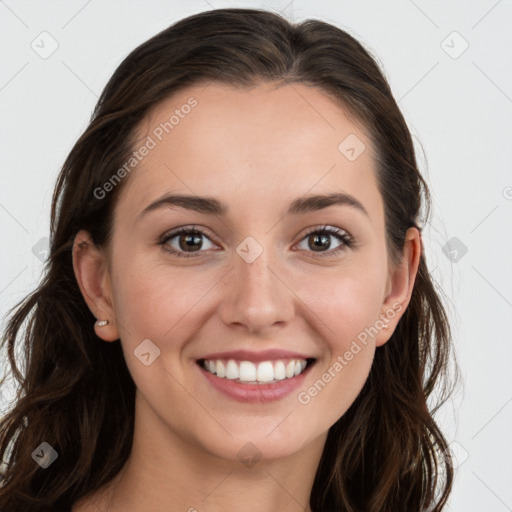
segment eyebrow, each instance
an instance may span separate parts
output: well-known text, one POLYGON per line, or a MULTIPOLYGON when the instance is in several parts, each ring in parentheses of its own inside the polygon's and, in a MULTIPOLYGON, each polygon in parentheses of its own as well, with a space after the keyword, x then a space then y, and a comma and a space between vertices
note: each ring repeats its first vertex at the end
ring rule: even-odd
MULTIPOLYGON (((224 216, 228 214, 228 206, 215 198, 176 194, 165 194, 165 195, 146 206, 139 216, 139 218, 144 216, 150 212, 164 207, 175 206, 194 211, 202 214, 224 216)), ((287 215, 298 215, 323 209, 333 205, 340 205, 353 207, 369 217, 368 213, 364 206, 354 197, 346 193, 330 193, 332 194, 314 195, 306 196, 295 199, 290 205, 288 210, 287 215)))

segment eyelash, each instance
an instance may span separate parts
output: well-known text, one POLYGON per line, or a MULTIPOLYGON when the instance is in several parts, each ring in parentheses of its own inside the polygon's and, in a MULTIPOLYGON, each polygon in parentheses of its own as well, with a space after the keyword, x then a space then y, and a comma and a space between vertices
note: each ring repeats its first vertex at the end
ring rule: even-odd
MULTIPOLYGON (((334 256, 347 249, 352 247, 355 241, 352 236, 348 234, 345 230, 334 228, 325 225, 319 228, 315 227, 307 231, 301 240, 301 242, 312 234, 326 233, 335 237, 343 244, 335 249, 324 252, 316 253, 321 257, 334 256)), ((166 248, 165 245, 171 239, 182 234, 201 234, 211 240, 211 239, 200 227, 195 226, 181 227, 174 231, 168 234, 164 234, 158 244, 163 246, 164 250, 178 257, 190 258, 191 257, 199 257, 203 251, 199 251, 195 253, 188 253, 166 248)))

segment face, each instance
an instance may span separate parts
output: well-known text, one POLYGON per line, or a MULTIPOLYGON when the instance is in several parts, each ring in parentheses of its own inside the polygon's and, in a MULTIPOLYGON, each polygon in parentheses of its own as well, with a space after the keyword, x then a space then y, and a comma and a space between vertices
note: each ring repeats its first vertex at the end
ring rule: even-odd
POLYGON ((377 185, 369 137, 322 91, 299 84, 278 87, 268 84, 245 90, 210 84, 185 89, 156 107, 138 128, 136 149, 145 144, 150 148, 128 177, 116 207, 113 237, 109 249, 106 279, 101 281, 115 330, 110 339, 120 338, 127 365, 137 387, 137 412, 171 435, 185 440, 199 451, 232 460, 241 459, 245 451, 258 450, 258 457, 273 459, 296 453, 322 438, 353 403, 368 376, 376 348, 387 341, 407 301, 407 279, 393 280, 385 243, 384 207, 377 185), (325 201, 303 202, 311 196, 334 196, 341 202, 325 201), (172 201, 168 196, 186 196, 196 202, 172 201))

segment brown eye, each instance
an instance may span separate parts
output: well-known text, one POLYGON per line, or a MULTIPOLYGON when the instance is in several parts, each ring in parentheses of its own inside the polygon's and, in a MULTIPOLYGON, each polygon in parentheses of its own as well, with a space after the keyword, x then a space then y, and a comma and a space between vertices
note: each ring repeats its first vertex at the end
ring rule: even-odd
POLYGON ((167 251, 179 257, 190 257, 201 256, 202 249, 206 250, 212 248, 207 246, 209 244, 213 245, 210 239, 200 230, 196 228, 181 228, 166 235, 161 239, 160 243, 164 248, 167 251), (204 239, 208 240, 205 248, 204 239))
POLYGON ((321 256, 327 255, 330 256, 335 255, 351 246, 353 242, 352 238, 346 231, 336 228, 325 226, 322 228, 315 228, 309 231, 301 242, 301 244, 306 244, 300 248, 313 252, 322 253, 321 256), (333 243, 339 245, 336 245, 332 248, 333 243))

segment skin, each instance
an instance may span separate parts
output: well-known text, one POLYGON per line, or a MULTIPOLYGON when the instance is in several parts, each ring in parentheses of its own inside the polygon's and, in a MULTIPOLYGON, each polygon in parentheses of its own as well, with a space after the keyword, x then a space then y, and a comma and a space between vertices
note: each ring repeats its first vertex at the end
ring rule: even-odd
MULTIPOLYGON (((188 87, 157 106, 137 129, 141 141, 193 95, 199 104, 148 154, 127 179, 115 211, 113 239, 108 249, 94 246, 87 231, 76 234, 72 261, 82 294, 96 318, 110 320, 106 327, 95 326, 97 335, 107 343, 120 338, 128 368, 137 387, 133 452, 115 481, 77 504, 72 512, 153 510, 214 512, 223 510, 294 511, 309 510, 309 498, 328 429, 344 414, 360 392, 369 372, 376 348, 387 342, 410 300, 421 252, 420 234, 414 227, 407 230, 403 263, 395 267, 390 263, 385 242, 384 207, 377 185, 369 136, 321 90, 300 84, 287 85, 265 84, 249 89, 235 89, 219 84, 188 87), (241 349, 256 351, 278 348, 306 353, 317 359, 301 389, 278 401, 254 404, 240 403, 212 388, 199 373, 195 360, 208 352, 241 349), (401 309, 355 356, 308 404, 301 404, 296 396, 319 380, 365 328, 373 325, 397 304, 401 309), (215 197, 229 205, 226 217, 202 214, 177 207, 159 209, 137 219, 145 207, 166 192, 215 197), (200 225, 206 232, 199 257, 180 258, 170 254, 158 242, 159 237, 177 227, 200 225), (308 194, 347 192, 362 202, 369 216, 345 204, 299 215, 284 215, 291 201, 308 194), (331 246, 318 253, 306 235, 307 229, 326 225, 345 230, 357 241, 354 246, 329 256, 341 243, 328 234, 331 246), (349 161, 337 148, 348 134, 355 134, 367 148, 355 161, 349 161), (132 353, 143 339, 150 339, 162 351, 150 366, 145 366, 132 353), (254 262, 248 264, 235 250, 247 236, 253 237, 264 250, 254 262), (256 446, 262 459, 249 468, 238 459, 237 452, 249 442, 256 446)), ((166 243, 177 250, 186 251, 178 236, 166 243)))

